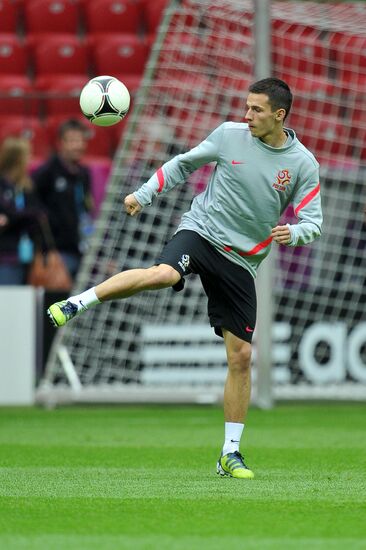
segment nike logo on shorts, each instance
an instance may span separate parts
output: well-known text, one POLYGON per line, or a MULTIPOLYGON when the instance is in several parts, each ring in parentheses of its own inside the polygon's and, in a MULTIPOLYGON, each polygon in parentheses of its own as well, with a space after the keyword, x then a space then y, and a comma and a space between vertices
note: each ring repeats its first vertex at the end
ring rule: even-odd
POLYGON ((245 330, 247 333, 251 333, 255 330, 253 329, 247 325, 245 328, 245 330))

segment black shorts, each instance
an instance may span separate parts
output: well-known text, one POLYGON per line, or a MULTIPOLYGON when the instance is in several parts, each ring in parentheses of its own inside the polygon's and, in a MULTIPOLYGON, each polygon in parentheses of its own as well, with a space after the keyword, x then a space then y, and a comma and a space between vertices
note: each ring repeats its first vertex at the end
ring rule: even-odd
POLYGON ((194 231, 182 230, 176 233, 173 237, 165 246, 155 265, 164 264, 170 265, 181 274, 182 278, 173 288, 178 291, 184 289, 184 276, 194 273, 200 276, 206 294, 208 298, 208 314, 211 325, 219 336, 223 336, 222 329, 226 329, 238 337, 251 343, 256 321, 256 294, 254 280, 249 271, 227 259, 215 249, 213 245, 194 231))

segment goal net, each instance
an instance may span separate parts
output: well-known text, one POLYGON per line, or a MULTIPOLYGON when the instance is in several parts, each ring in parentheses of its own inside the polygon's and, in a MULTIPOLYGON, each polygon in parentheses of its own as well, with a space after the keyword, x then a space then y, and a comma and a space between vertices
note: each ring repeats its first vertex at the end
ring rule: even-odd
MULTIPOLYGON (((324 223, 323 238, 306 248, 273 247, 274 263, 273 285, 274 317, 272 334, 255 339, 255 350, 262 344, 260 338, 272 338, 273 390, 276 398, 366 398, 365 241, 366 237, 364 179, 366 168, 366 30, 366 10, 362 4, 279 1, 271 4, 272 73, 290 82, 295 98, 288 124, 320 161, 324 223)), ((115 160, 105 200, 74 290, 79 293, 121 270, 152 265, 165 242, 172 236, 182 213, 188 209, 193 196, 203 190, 213 169, 211 165, 199 169, 189 179, 132 219, 123 213, 123 197, 136 189, 172 156, 194 146, 225 120, 243 121, 247 87, 254 80, 255 52, 254 3, 246 0, 184 0, 170 2, 155 39, 142 84, 132 106, 115 160)), ((206 299, 197 276, 190 276, 183 292, 176 293, 169 289, 141 294, 125 300, 104 304, 79 317, 58 332, 39 391, 42 400, 148 401, 210 401, 221 399, 226 371, 226 360, 222 340, 214 336, 207 319, 206 299)), ((284 222, 294 222, 295 216, 290 207, 283 217, 284 222)), ((256 354, 254 349, 254 399, 256 395, 256 354)))

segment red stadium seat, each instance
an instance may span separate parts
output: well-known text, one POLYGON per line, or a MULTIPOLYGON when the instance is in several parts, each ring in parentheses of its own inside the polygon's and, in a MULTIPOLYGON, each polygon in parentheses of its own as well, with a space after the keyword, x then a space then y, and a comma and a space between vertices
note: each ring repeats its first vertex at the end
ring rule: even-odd
POLYGON ((365 98, 362 103, 357 95, 350 98, 350 104, 355 106, 349 114, 348 124, 350 124, 352 128, 352 133, 355 137, 354 142, 354 148, 353 153, 355 158, 360 158, 363 162, 366 161, 366 103, 365 98))
POLYGON ((252 37, 248 31, 248 34, 240 33, 233 33, 228 37, 224 37, 219 40, 212 34, 208 43, 210 47, 207 58, 208 63, 214 68, 218 67, 220 75, 231 75, 235 73, 238 75, 250 75, 253 69, 253 55, 254 42, 252 37))
POLYGON ((67 116, 80 115, 79 95, 82 89, 88 80, 88 76, 76 75, 43 75, 36 79, 35 83, 35 87, 41 95, 42 107, 43 115, 47 116, 60 115, 67 116))
POLYGON ((15 34, 17 32, 19 12, 19 5, 15 2, 11 0, 2 0, 0 3, 0 33, 11 33, 15 34))
POLYGON ((85 3, 85 17, 87 33, 137 33, 140 29, 142 19, 142 15, 140 9, 139 4, 130 0, 93 0, 85 3))
POLYGON ((102 74, 111 75, 127 73, 134 74, 142 74, 149 54, 147 43, 135 35, 127 34, 121 34, 117 35, 95 35, 91 37, 90 42, 93 53, 94 67, 95 74, 102 74))
POLYGON ((328 77, 330 50, 328 43, 320 37, 317 29, 305 26, 278 22, 274 22, 274 31, 272 37, 272 56, 274 69, 276 72, 285 70, 293 75, 310 75, 315 76, 328 77))
POLYGON ((26 32, 31 34, 42 33, 71 33, 76 34, 79 29, 79 7, 76 1, 70 0, 33 0, 26 2, 24 7, 25 15, 25 24, 26 32))
POLYGON ((210 15, 208 19, 204 18, 201 21, 203 30, 215 35, 219 44, 221 38, 229 36, 233 34, 245 34, 246 36, 252 32, 251 29, 253 25, 254 11, 247 8, 249 6, 229 6, 226 2, 221 5, 216 4, 214 10, 210 10, 210 15), (228 17, 228 12, 231 12, 231 17, 228 17), (235 17, 235 9, 236 13, 237 17, 235 17))
POLYGON ((292 111, 305 114, 310 110, 317 114, 338 116, 342 114, 342 90, 338 83, 333 82, 327 78, 313 77, 312 75, 296 76, 282 71, 275 73, 275 76, 284 80, 288 83, 294 96, 292 111))
POLYGON ((54 35, 33 35, 28 39, 33 53, 33 59, 35 76, 38 77, 42 75, 51 74, 87 75, 89 67, 89 54, 86 44, 73 35, 54 35))
POLYGON ((350 104, 354 106, 351 111, 349 119, 350 119, 350 123, 353 127, 360 128, 366 128, 366 101, 361 102, 357 102, 358 97, 351 96, 350 99, 351 99, 350 104))
POLYGON ((329 158, 338 156, 343 157, 351 157, 353 152, 353 143, 352 130, 349 125, 345 124, 343 120, 337 117, 325 116, 314 116, 312 112, 308 117, 294 112, 289 115, 289 121, 288 125, 295 130, 298 135, 300 140, 316 157, 323 158, 329 158))
POLYGON ((231 75, 222 75, 217 78, 216 88, 221 91, 220 96, 220 104, 227 106, 227 111, 230 113, 235 113, 237 117, 237 111, 242 112, 243 120, 246 110, 246 100, 248 93, 248 89, 254 80, 251 76, 251 71, 243 76, 232 73, 231 75))
POLYGON ((162 106, 165 110, 165 114, 179 119, 186 117, 185 113, 190 113, 193 105, 195 110, 198 108, 201 110, 207 110, 208 105, 212 110, 212 98, 213 84, 211 80, 203 75, 197 75, 183 74, 178 71, 171 71, 167 72, 161 71, 151 87, 149 93, 152 102, 162 106))
POLYGON ((30 140, 32 148, 32 157, 42 159, 47 157, 51 149, 47 132, 37 117, 7 116, 0 116, 0 142, 8 136, 22 137, 30 140))
POLYGON ((0 75, 0 115, 5 115, 38 116, 40 113, 40 104, 38 99, 35 95, 35 91, 29 78, 21 75, 0 75))
POLYGON ((144 0, 143 2, 145 27, 148 33, 156 33, 156 32, 161 21, 165 9, 169 2, 169 0, 153 0, 155 1, 148 0, 144 0))
POLYGON ((26 75, 28 69, 29 53, 27 46, 19 40, 16 36, 9 34, 2 34, 0 37, 0 75, 26 75))
POLYGON ((121 141, 126 130, 126 128, 128 124, 128 114, 121 122, 109 128, 112 141, 112 153, 113 155, 116 151, 121 141))
POLYGON ((110 159, 112 158, 114 151, 113 140, 114 136, 113 131, 109 128, 98 127, 94 125, 89 123, 88 128, 89 140, 88 138, 87 156, 96 158, 97 157, 104 157, 110 159))
POLYGON ((173 33, 168 33, 165 38, 163 46, 159 54, 159 61, 161 65, 170 64, 171 66, 175 66, 177 71, 191 70, 191 66, 198 65, 202 66, 202 60, 206 61, 207 51, 207 46, 204 39, 180 30, 173 33))
POLYGON ((337 76, 346 92, 351 90, 361 92, 363 95, 366 87, 366 37, 337 32, 333 34, 330 40, 330 44, 332 49, 332 57, 337 76))
POLYGON ((366 127, 355 128, 356 135, 355 136, 353 154, 354 157, 360 160, 364 163, 366 162, 366 127))

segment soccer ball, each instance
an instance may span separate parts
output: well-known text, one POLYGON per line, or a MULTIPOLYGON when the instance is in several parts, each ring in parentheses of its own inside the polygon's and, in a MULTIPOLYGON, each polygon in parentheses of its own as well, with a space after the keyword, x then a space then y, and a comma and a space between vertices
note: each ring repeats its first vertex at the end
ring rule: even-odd
POLYGON ((111 76, 99 76, 90 80, 83 88, 80 95, 80 103, 81 111, 88 120, 94 124, 100 126, 111 126, 121 121, 128 112, 130 104, 130 95, 126 86, 116 78, 111 76))

